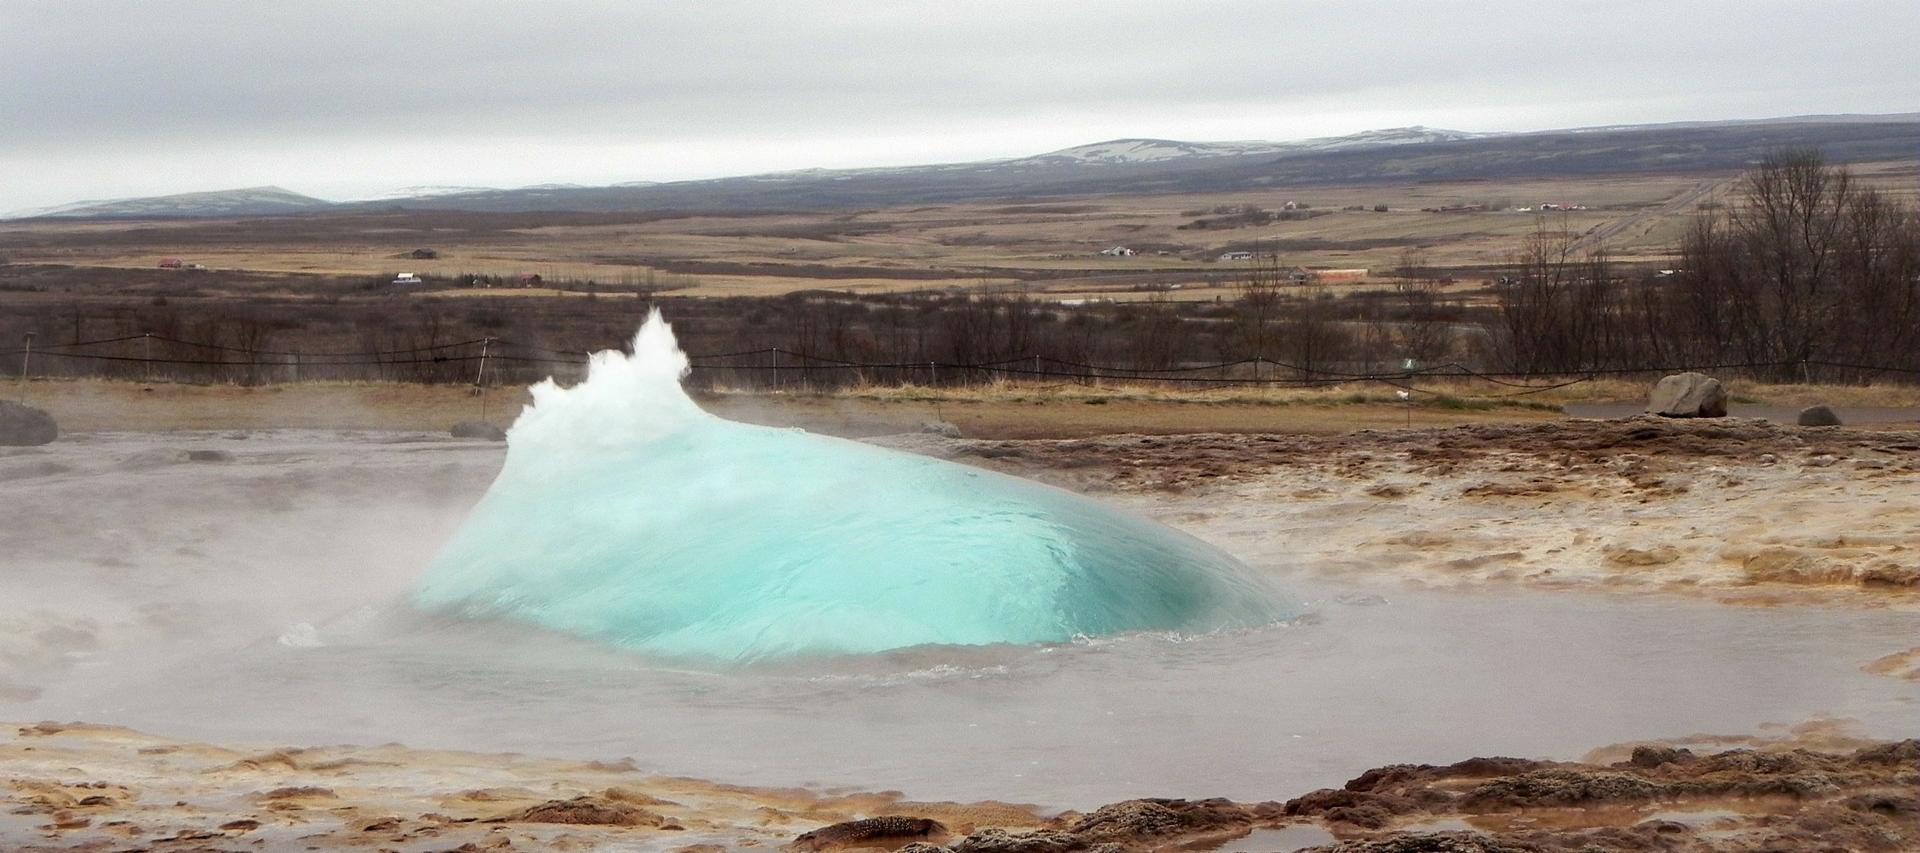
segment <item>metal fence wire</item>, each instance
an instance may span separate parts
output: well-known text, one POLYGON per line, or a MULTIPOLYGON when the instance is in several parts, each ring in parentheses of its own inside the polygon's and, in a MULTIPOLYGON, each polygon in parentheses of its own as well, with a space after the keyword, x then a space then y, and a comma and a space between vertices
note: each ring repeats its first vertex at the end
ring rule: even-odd
MULTIPOLYGON (((1258 356, 1225 361, 1154 368, 1084 363, 1037 355, 983 362, 919 361, 851 361, 772 347, 752 350, 689 355, 692 382, 704 385, 755 388, 862 385, 967 385, 1009 379, 1081 382, 1154 383, 1189 387, 1233 386, 1316 387, 1375 382, 1416 393, 1434 393, 1414 383, 1435 380, 1480 381, 1500 389, 1484 397, 1507 397, 1539 393, 1608 377, 1699 371, 1736 373, 1792 367, 1845 369, 1856 375, 1885 375, 1889 378, 1920 375, 1916 369, 1825 361, 1647 365, 1549 373, 1483 370, 1456 361, 1393 372, 1295 364, 1258 356)), ((307 351, 241 347, 144 334, 58 344, 34 345, 33 341, 0 353, 0 370, 17 378, 99 378, 149 382, 258 385, 315 381, 391 382, 492 385, 530 383, 549 377, 572 382, 584 377, 590 354, 564 352, 498 338, 481 338, 418 347, 340 351, 307 351)))

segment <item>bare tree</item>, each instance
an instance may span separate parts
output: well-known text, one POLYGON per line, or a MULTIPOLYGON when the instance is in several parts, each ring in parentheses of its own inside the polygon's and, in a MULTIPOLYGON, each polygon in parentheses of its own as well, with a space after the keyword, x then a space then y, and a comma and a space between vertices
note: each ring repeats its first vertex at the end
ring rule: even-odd
POLYGON ((1508 260, 1513 272, 1497 285, 1498 314, 1492 338, 1500 359, 1517 372, 1570 373, 1601 367, 1623 355, 1622 340, 1623 317, 1618 298, 1619 284, 1612 275, 1604 248, 1581 252, 1579 236, 1562 226, 1553 227, 1542 221, 1508 260))
POLYGON ((1157 293, 1133 310, 1138 311, 1134 334, 1134 366, 1142 369, 1161 370, 1175 366, 1181 348, 1184 324, 1176 306, 1167 302, 1163 294, 1157 293))
POLYGON ((1282 327, 1285 331, 1281 349, 1285 359, 1300 369, 1303 378, 1312 378, 1331 363, 1345 357, 1349 343, 1348 336, 1333 315, 1335 307, 1327 288, 1316 280, 1310 279, 1295 286, 1287 303, 1282 327))
MULTIPOLYGON (((1249 268, 1241 275, 1236 285, 1238 294, 1235 304, 1234 323, 1235 331, 1234 340, 1240 358, 1266 358, 1273 343, 1273 325, 1279 314, 1283 299, 1282 284, 1285 279, 1277 254, 1256 253, 1249 268)), ((1259 376, 1259 366, 1256 361, 1255 376, 1259 376)))
POLYGON ((1444 297, 1441 281, 1426 249, 1416 246, 1404 250, 1399 258, 1395 291, 1400 323, 1396 343, 1404 357, 1421 362, 1433 362, 1445 359, 1452 347, 1454 334, 1451 325, 1443 315, 1442 304, 1444 297))
POLYGON ((1707 213, 1690 228, 1681 245, 1682 271, 1667 290, 1672 327, 1692 336, 1696 349, 1752 363, 1759 374, 1778 380, 1812 377, 1813 361, 1880 362, 1903 355, 1916 339, 1916 321, 1920 321, 1920 280, 1916 280, 1920 235, 1913 216, 1874 191, 1858 188, 1846 168, 1828 166, 1816 150, 1792 149, 1772 154, 1746 177, 1742 197, 1729 211, 1707 213))

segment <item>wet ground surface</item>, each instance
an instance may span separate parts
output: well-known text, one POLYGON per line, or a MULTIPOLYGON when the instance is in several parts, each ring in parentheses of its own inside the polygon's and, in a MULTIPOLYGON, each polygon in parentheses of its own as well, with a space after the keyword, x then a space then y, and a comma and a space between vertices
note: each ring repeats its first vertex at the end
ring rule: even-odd
MULTIPOLYGON (((1595 745, 1654 737, 1708 751, 1736 746, 1841 750, 1912 734, 1920 687, 1911 551, 1920 440, 1900 432, 1632 421, 1498 426, 1342 436, 1122 436, 1066 441, 901 440, 918 449, 1067 484, 1192 532, 1241 556, 1306 605, 1307 618, 1255 631, 1204 637, 1137 636, 1037 648, 925 649, 868 659, 737 671, 671 664, 508 626, 427 619, 405 607, 406 590, 499 466, 500 446, 413 434, 296 432, 88 435, 0 457, 0 487, 17 523, 1 528, 0 719, 74 719, 136 726, 157 735, 25 733, 2 745, 11 803, 0 836, 59 845, 117 839, 164 849, 262 849, 335 829, 396 849, 433 850, 506 840, 524 850, 556 843, 550 831, 483 822, 562 800, 643 781, 685 775, 760 785, 812 785, 814 794, 753 793, 729 804, 648 790, 682 808, 626 803, 683 825, 584 830, 582 846, 774 845, 813 826, 902 809, 900 799, 1030 801, 1046 812, 1150 795, 1225 796, 1250 804, 1341 786, 1372 766, 1504 754, 1570 762, 1595 745), (303 785, 329 789, 346 803, 268 809, 264 792, 303 785), (822 807, 820 791, 888 789, 904 794, 822 807), (552 760, 423 752, 440 748, 553 756, 552 760), (302 757, 284 746, 364 743, 302 757), (214 833, 161 848, 160 834, 214 833), (119 828, 103 808, 140 810, 119 828)), ((1727 788, 1646 791, 1597 766, 1576 803, 1521 802, 1521 824, 1456 803, 1482 776, 1432 772, 1387 795, 1342 814, 1251 811, 1225 828, 1299 833, 1254 843, 1321 843, 1308 824, 1350 843, 1381 843, 1391 832, 1464 833, 1525 849, 1556 849, 1548 831, 1603 849, 1673 849, 1807 837, 1822 825, 1867 849, 1908 831, 1905 800, 1872 800, 1901 779, 1810 759, 1722 771, 1801 779, 1792 800, 1726 805, 1727 788), (1564 809, 1604 816, 1605 826, 1579 825, 1564 809)), ((954 826, 1073 829, 1065 823, 947 811, 954 826)), ((1110 841, 1127 846, 1215 838, 1210 827, 1162 835, 1130 829, 1110 841)), ((1626 775, 1677 776, 1662 764, 1626 775)))

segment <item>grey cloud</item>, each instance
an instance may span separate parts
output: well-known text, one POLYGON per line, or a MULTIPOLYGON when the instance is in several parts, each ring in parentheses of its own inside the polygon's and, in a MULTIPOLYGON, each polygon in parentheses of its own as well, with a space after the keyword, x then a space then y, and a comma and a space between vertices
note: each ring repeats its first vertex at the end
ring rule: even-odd
POLYGON ((0 5, 0 160, 134 151, 147 158, 194 145, 283 152, 347 141, 444 139, 451 159, 484 159, 486 138, 630 140, 647 144, 921 133, 931 141, 925 159, 940 159, 942 130, 1056 122, 1059 144, 1087 141, 1070 135, 1133 121, 1177 130, 1197 118, 1240 117, 1241 137, 1327 126, 1327 112, 1393 117, 1398 124, 1438 123, 1434 115, 1489 115, 1504 129, 1535 127, 1573 115, 1582 123, 1835 111, 1899 111, 1920 107, 1920 76, 1903 66, 1920 29, 1920 4, 1899 0, 1842 4, 1589 2, 1113 2, 867 2, 531 3, 490 1, 405 3, 77 2, 0 5))

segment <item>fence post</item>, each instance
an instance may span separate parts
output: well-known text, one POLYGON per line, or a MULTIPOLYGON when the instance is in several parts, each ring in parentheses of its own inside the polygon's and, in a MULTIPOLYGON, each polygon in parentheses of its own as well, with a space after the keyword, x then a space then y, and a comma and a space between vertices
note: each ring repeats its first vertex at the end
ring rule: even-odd
POLYGON ((780 351, 778 347, 773 347, 769 349, 770 355, 770 364, 769 387, 777 388, 782 385, 780 371, 779 373, 780 363, 779 357, 780 351))
POLYGON ((24 338, 24 346, 23 359, 20 377, 19 402, 24 405, 26 399, 27 383, 30 372, 31 346, 35 336, 35 332, 26 332, 24 338))
POLYGON ((489 337, 484 339, 475 381, 475 387, 483 387, 484 381, 484 373, 491 343, 493 338, 489 337))
POLYGON ((937 362, 929 361, 930 387, 938 387, 938 382, 937 362))
POLYGON ((493 338, 489 337, 484 339, 475 382, 476 390, 480 399, 480 420, 484 422, 486 418, 487 401, 484 383, 484 373, 491 343, 493 338))
POLYGON ((142 335, 143 342, 144 380, 147 384, 152 384, 152 367, 151 344, 152 336, 151 332, 147 332, 142 335))

